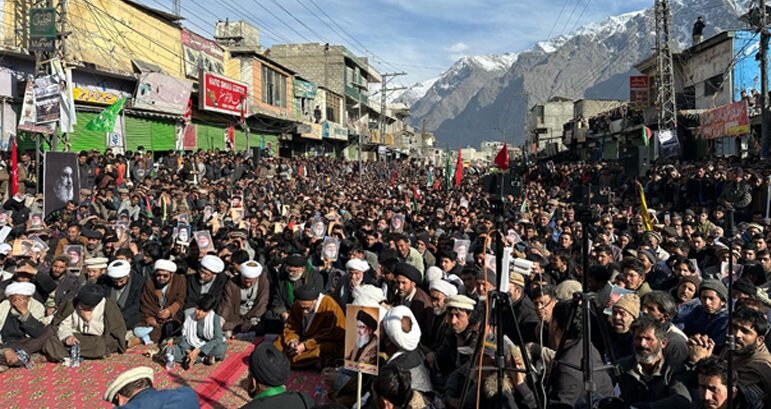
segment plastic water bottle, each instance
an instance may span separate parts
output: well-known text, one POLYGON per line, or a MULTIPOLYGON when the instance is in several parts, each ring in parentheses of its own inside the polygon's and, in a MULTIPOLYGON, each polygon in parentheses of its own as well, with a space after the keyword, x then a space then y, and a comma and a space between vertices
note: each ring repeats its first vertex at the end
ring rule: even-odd
POLYGON ((324 402, 324 398, 323 387, 320 385, 318 385, 315 390, 315 392, 313 396, 313 401, 317 403, 317 404, 321 404, 324 402))
POLYGON ((79 344, 75 343, 77 344, 72 345, 70 351, 70 367, 73 368, 78 368, 80 365, 81 356, 80 355, 80 348, 79 344))
POLYGON ((174 368, 175 364, 173 349, 173 344, 172 340, 168 340, 167 343, 165 353, 165 360, 166 364, 165 365, 167 370, 171 370, 174 368))
POLYGON ((15 350, 18 360, 23 364, 25 368, 29 369, 33 369, 35 366, 34 362, 31 359, 28 353, 22 349, 21 350, 20 348, 15 350))

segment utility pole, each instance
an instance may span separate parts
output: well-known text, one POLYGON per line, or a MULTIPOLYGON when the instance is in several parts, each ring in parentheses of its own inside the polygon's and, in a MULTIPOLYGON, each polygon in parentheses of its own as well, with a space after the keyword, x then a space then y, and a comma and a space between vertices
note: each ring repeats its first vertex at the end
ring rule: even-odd
POLYGON ((760 98, 759 102, 761 106, 761 149, 760 156, 761 160, 767 160, 771 146, 771 140, 769 140, 769 128, 768 109, 767 105, 768 101, 768 69, 767 64, 769 37, 768 31, 766 27, 766 21, 767 17, 765 0, 760 0, 760 27, 758 27, 760 34, 760 59, 761 85, 760 98))
POLYGON ((181 16, 181 0, 173 0, 173 13, 177 16, 181 16))
MULTIPOLYGON (((656 80, 657 90, 657 123, 659 133, 667 130, 671 130, 676 138, 677 125, 675 95, 673 61, 670 45, 670 10, 668 0, 656 0, 655 5, 656 44, 657 70, 656 80)), ((659 145, 658 140, 654 140, 654 157, 658 157, 659 145)))
POLYGON ((388 93, 400 90, 405 90, 407 87, 399 87, 389 88, 387 87, 389 80, 399 76, 407 75, 406 71, 396 73, 387 73, 381 74, 382 79, 380 93, 381 100, 380 107, 379 125, 378 129, 382 139, 386 132, 386 106, 388 93))

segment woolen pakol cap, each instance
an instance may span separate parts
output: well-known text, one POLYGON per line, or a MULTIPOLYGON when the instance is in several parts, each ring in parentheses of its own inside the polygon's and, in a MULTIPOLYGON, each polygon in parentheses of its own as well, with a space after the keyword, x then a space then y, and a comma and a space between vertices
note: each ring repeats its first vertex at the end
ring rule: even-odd
POLYGON ((106 389, 103 399, 108 402, 113 402, 119 391, 129 384, 141 379, 149 379, 151 383, 153 380, 154 372, 152 368, 144 366, 133 368, 120 374, 106 389))

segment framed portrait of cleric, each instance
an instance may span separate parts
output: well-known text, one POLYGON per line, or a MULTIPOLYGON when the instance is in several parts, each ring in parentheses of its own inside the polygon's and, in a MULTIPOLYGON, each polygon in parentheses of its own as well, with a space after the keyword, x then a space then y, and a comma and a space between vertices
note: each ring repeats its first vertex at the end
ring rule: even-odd
POLYGON ((208 230, 204 230, 200 231, 193 232, 193 237, 199 249, 200 254, 203 255, 207 254, 210 251, 215 251, 211 234, 208 230))
POLYGON ((340 241, 334 238, 330 237, 326 237, 322 243, 321 254, 322 258, 327 259, 331 261, 337 261, 339 255, 340 241))
POLYGON ((191 232, 192 230, 190 225, 185 223, 177 223, 176 232, 174 239, 182 242, 189 243, 191 238, 191 232))
POLYGON ((311 222, 311 231, 314 237, 319 239, 323 239, 327 232, 327 227, 325 222, 323 218, 319 217, 314 217, 311 222))
POLYGON ((470 240, 454 239, 453 251, 457 253, 457 260, 463 264, 466 262, 468 256, 468 252, 471 244, 470 240))
POLYGON ((0 212, 0 225, 4 226, 8 224, 13 224, 12 219, 12 211, 8 210, 10 211, 6 211, 0 212))
POLYGON ((30 227, 36 228, 44 226, 43 225, 43 214, 41 213, 30 213, 28 217, 30 227))
POLYGON ((371 307, 348 305, 346 310, 345 341, 344 349, 345 353, 344 358, 344 367, 347 369, 367 374, 378 375, 378 360, 380 328, 379 323, 380 319, 379 314, 381 310, 377 307, 371 307))
POLYGON ((30 257, 34 256, 35 252, 35 243, 31 240, 24 240, 18 239, 13 242, 11 255, 14 257, 30 257))
POLYGON ((80 185, 78 157, 77 153, 71 152, 46 152, 44 160, 43 192, 44 194, 44 216, 47 216, 54 211, 64 208, 68 201, 72 201, 76 204, 79 204, 80 185))
POLYGON ((68 269, 81 271, 83 266, 83 261, 84 249, 82 245, 68 245, 64 246, 63 253, 70 258, 69 259, 68 269))
POLYGON ((391 231, 395 233, 402 233, 404 230, 405 219, 405 215, 403 214, 395 214, 391 219, 391 231))

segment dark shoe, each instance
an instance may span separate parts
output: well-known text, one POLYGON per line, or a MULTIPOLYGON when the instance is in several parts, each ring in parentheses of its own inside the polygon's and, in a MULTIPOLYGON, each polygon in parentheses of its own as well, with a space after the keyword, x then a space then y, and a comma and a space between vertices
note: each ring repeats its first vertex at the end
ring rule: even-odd
POLYGON ((182 362, 182 366, 184 370, 189 370, 191 365, 190 365, 191 363, 189 357, 186 356, 183 360, 182 362))
POLYGON ((214 365, 213 364, 217 361, 216 360, 214 356, 207 356, 203 359, 203 363, 208 366, 214 365))

